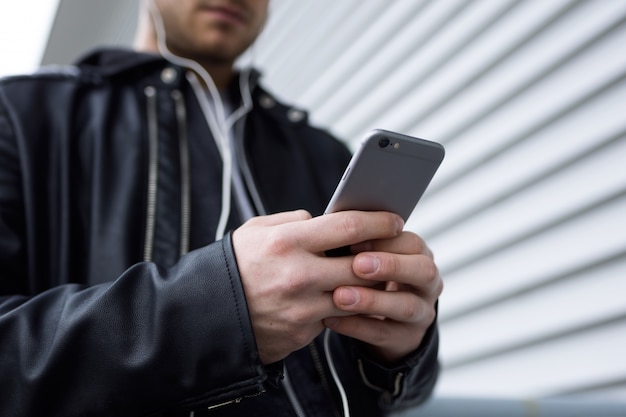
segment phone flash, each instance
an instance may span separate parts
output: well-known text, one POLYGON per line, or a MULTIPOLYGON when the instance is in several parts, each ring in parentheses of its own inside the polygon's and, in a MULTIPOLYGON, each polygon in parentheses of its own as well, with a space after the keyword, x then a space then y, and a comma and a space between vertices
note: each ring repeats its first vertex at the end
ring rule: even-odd
POLYGON ((393 149, 398 149, 400 146, 400 144, 396 142, 397 143, 394 143, 393 147, 395 148, 393 149))

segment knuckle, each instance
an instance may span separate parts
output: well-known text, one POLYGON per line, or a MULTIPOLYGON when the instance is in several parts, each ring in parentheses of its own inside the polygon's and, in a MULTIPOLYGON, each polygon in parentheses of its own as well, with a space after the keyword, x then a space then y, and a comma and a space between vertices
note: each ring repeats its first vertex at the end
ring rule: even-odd
POLYGON ((263 219, 258 216, 254 216, 256 217, 252 217, 244 222, 242 226, 246 226, 249 227, 258 225, 262 224, 263 220, 263 219))
POLYGON ((355 214, 348 213, 344 217, 341 223, 340 227, 342 233, 349 237, 353 237, 358 235, 359 231, 360 231, 361 225, 359 220, 355 214))
POLYGON ((429 325, 435 321, 436 315, 436 311, 434 307, 434 305, 429 305, 428 307, 424 309, 423 316, 424 321, 429 325))
POLYGON ((285 255, 290 251, 293 246, 293 242, 286 236, 280 231, 276 227, 267 233, 265 241, 268 252, 273 254, 280 255, 285 255))
POLYGON ((389 326, 381 325, 376 327, 372 335, 371 343, 376 346, 384 346, 389 343, 389 340, 391 336, 389 326))
POLYGON ((425 252, 425 243, 423 239, 415 233, 409 232, 405 232, 405 238, 408 242, 407 244, 411 253, 421 254, 425 252))
POLYGON ((418 307, 416 303, 412 302, 407 302, 409 303, 405 303, 400 312, 400 316, 401 320, 407 322, 414 321, 420 312, 418 307))
POLYGON ((297 216, 299 220, 308 220, 312 218, 312 216, 309 211, 302 209, 298 209, 300 210, 296 210, 295 213, 297 216))
POLYGON ((439 279, 439 281, 435 291, 435 298, 438 298, 443 292, 445 286, 443 280, 441 279, 439 279))
POLYGON ((399 262, 398 258, 394 256, 381 256, 382 259, 381 264, 381 270, 385 272, 388 276, 393 277, 397 276, 401 274, 403 269, 401 264, 399 262))
POLYGON ((309 322, 311 318, 309 313, 304 309, 297 309, 292 312, 290 320, 291 320, 294 326, 294 332, 297 334, 303 333, 306 326, 309 322))
POLYGON ((396 215, 390 215, 387 213, 385 218, 386 222, 386 226, 390 236, 397 236, 399 235, 404 232, 402 232, 398 233, 398 216, 396 215))
POLYGON ((435 263, 429 258, 426 257, 427 261, 423 263, 421 273, 424 281, 428 283, 436 283, 437 280, 439 280, 439 272, 437 267, 435 263))
POLYGON ((304 291, 307 285, 308 281, 302 273, 288 268, 284 271, 285 277, 282 284, 282 291, 287 294, 298 294, 304 291))

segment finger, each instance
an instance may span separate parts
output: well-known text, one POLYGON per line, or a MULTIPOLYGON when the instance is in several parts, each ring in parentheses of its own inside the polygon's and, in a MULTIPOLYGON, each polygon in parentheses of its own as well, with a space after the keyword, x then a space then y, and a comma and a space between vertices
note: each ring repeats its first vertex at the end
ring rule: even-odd
MULTIPOLYGON (((317 296, 309 297, 304 301, 300 300, 301 305, 299 310, 291 310, 291 312, 287 314, 286 320, 290 320, 301 323, 302 326, 312 322, 321 322, 328 317, 342 317, 356 314, 356 313, 340 309, 335 304, 332 292, 323 292, 317 296)), ((287 313, 288 309, 285 308, 281 310, 287 313)))
POLYGON ((439 295, 442 289, 443 284, 437 267, 432 258, 425 255, 404 255, 381 252, 364 252, 356 255, 353 259, 353 270, 356 276, 365 280, 386 281, 393 281, 413 287, 414 289, 424 295, 435 297, 439 295))
POLYGON ((430 325, 435 317, 434 300, 429 299, 425 299, 409 291, 400 291, 394 292, 384 291, 363 287, 341 287, 336 289, 333 293, 333 299, 337 307, 343 311, 362 315, 375 316, 381 316, 398 322, 409 323, 418 323, 426 325, 430 325))
POLYGON ((390 361, 394 361, 407 355, 419 346, 426 331, 427 327, 396 322, 389 320, 357 315, 352 316, 332 317, 324 320, 324 325, 329 328, 338 333, 364 342, 375 348, 382 356, 390 361))
POLYGON ((353 273, 352 265, 352 258, 348 257, 326 258, 328 257, 311 256, 306 264, 302 265, 300 270, 303 274, 298 274, 304 279, 309 280, 310 285, 315 285, 317 290, 333 293, 336 288, 343 286, 367 286, 372 287, 379 286, 380 282, 373 280, 364 280, 353 273))
POLYGON ((297 224, 296 228, 299 245, 313 252, 320 253, 328 250, 350 245, 369 240, 392 238, 400 234, 404 223, 400 217, 392 213, 386 212, 344 211, 316 217, 308 221, 297 224))
POLYGON ((400 234, 400 235, 390 239, 382 239, 362 242, 354 245, 351 248, 352 253, 355 254, 368 251, 376 251, 403 254, 420 254, 428 256, 432 258, 433 254, 422 238, 414 233, 405 231, 400 234))
POLYGON ((247 222, 251 225, 266 226, 272 226, 300 221, 307 220, 312 218, 311 214, 305 210, 293 210, 295 211, 283 212, 273 214, 254 217, 247 222))

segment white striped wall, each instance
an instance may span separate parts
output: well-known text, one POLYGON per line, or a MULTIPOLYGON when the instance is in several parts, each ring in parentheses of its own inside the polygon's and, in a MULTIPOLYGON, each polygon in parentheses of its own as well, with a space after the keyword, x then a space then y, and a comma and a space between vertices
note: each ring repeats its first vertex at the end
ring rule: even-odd
POLYGON ((626 399, 626 0, 474 0, 272 0, 272 18, 254 53, 255 60, 264 70, 266 83, 281 95, 312 111, 312 119, 356 147, 362 134, 373 127, 397 130, 443 143, 447 150, 446 161, 407 226, 425 236, 436 253, 446 285, 440 308, 443 374, 437 390, 439 396, 536 397, 575 394, 626 399))

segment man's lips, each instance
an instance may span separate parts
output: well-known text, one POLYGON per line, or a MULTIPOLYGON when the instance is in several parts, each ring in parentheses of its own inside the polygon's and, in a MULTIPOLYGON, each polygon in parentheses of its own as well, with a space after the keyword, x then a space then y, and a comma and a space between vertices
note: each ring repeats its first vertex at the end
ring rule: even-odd
POLYGON ((210 14, 215 18, 233 24, 244 24, 248 22, 246 16, 239 8, 226 6, 205 6, 200 9, 210 14))

